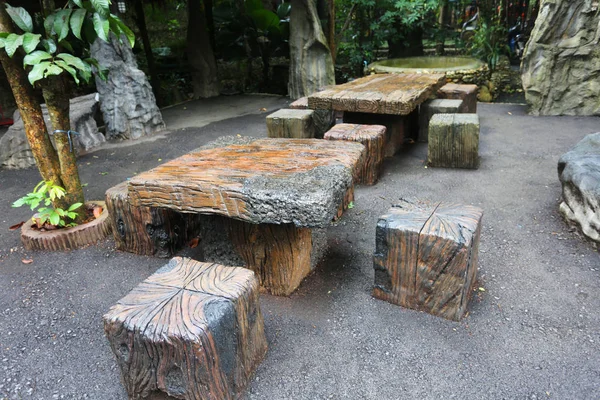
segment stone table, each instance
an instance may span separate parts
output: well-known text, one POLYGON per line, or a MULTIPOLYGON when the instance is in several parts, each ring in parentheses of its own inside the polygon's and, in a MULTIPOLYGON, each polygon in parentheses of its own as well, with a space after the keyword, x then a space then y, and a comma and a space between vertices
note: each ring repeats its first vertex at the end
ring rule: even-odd
POLYGON ((330 109, 344 112, 344 122, 363 124, 377 124, 386 126, 387 132, 386 156, 391 156, 396 153, 402 144, 405 136, 417 134, 418 116, 417 107, 435 93, 446 83, 445 75, 441 74, 375 74, 343 84, 329 87, 308 97, 308 106, 312 109, 330 109))
POLYGON ((226 232, 236 253, 241 257, 247 266, 255 271, 263 287, 276 295, 289 295, 310 271, 313 258, 313 228, 326 227, 339 212, 340 207, 353 195, 353 177, 366 148, 360 143, 309 139, 254 139, 248 138, 232 144, 225 142, 199 149, 132 178, 127 185, 132 206, 165 208, 186 213, 196 213, 221 216, 216 225, 218 232, 212 232, 207 239, 226 232))

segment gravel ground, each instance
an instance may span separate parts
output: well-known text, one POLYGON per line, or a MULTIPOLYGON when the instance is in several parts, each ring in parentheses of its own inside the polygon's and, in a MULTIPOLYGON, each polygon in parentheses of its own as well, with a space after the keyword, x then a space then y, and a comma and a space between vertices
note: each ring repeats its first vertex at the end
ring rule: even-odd
MULTIPOLYGON (((600 264, 597 249, 564 223, 557 210, 561 195, 556 166, 558 158, 583 136, 600 130, 600 118, 544 118, 527 116, 522 105, 480 105, 482 167, 475 171, 425 168, 426 144, 414 144, 386 163, 383 177, 375 187, 357 187, 355 207, 328 229, 329 250, 325 259, 290 298, 261 296, 269 351, 248 388, 246 399, 600 399, 600 264), (480 206, 485 210, 480 252, 479 288, 470 305, 470 314, 458 324, 376 300, 369 296, 373 281, 372 258, 377 218, 401 197, 453 201, 480 206)), ((10 209, 10 204, 38 182, 39 174, 34 170, 0 172, 0 399, 127 399, 119 380, 119 372, 103 334, 101 316, 114 303, 166 261, 117 252, 111 239, 84 249, 65 253, 27 252, 21 246, 17 232, 9 232, 7 227, 30 216, 27 209, 10 209)), ((80 171, 88 199, 101 199, 106 189, 139 172, 176 157, 219 136, 229 134, 265 136, 264 112, 212 123, 204 127, 178 130, 155 141, 97 151, 80 158, 80 171)), ((286 99, 271 100, 269 111, 286 104, 286 99)), ((261 108, 260 98, 248 98, 256 103, 256 110, 261 108)))

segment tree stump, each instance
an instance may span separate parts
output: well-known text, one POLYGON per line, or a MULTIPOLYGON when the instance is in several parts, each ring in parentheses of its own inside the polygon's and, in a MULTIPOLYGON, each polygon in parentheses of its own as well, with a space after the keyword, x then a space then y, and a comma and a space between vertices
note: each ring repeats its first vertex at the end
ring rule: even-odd
POLYGON ((105 333, 120 368, 124 385, 130 399, 154 398, 167 395, 180 399, 208 399, 217 400, 238 398, 246 386, 252 373, 265 355, 267 347, 259 301, 259 289, 258 282, 253 272, 246 269, 199 262, 189 259, 176 257, 140 284, 114 306, 103 316, 105 333))
POLYGON ((477 99, 478 89, 477 85, 448 83, 439 89, 437 93, 438 98, 443 99, 454 99, 463 100, 464 104, 464 110, 461 112, 477 114, 477 99))
POLYGON ((106 203, 112 224, 112 229, 117 249, 140 255, 163 257, 170 257, 189 242, 198 232, 200 220, 198 215, 181 213, 168 209, 142 206, 138 207, 130 205, 127 182, 124 182, 106 191, 106 203))
POLYGON ((315 134, 316 132, 313 117, 314 111, 310 110, 286 109, 282 109, 266 117, 268 137, 273 138, 293 138, 297 139, 308 138, 315 138, 315 134))
POLYGON ((429 127, 429 123, 432 116, 436 114, 453 114, 466 112, 463 100, 436 99, 425 102, 421 105, 419 111, 419 129, 418 142, 428 142, 429 127))
POLYGON ((479 241, 483 211, 477 207, 447 203, 439 203, 433 206, 403 202, 401 205, 392 207, 386 215, 379 218, 376 231, 376 250, 374 256, 375 284, 373 295, 378 298, 404 307, 427 312, 431 314, 456 321, 460 320, 465 313, 477 272, 479 241))
MULTIPOLYGON (((313 111, 313 120, 315 127, 315 138, 323 138, 324 134, 335 124, 335 112, 331 110, 326 110, 318 109, 313 111)), ((309 109, 308 106, 308 97, 303 97, 289 104, 289 109, 294 109, 305 110, 309 109)))
POLYGON ((368 185, 374 185, 378 180, 381 170, 382 163, 385 155, 385 138, 386 130, 385 126, 376 125, 345 124, 336 125, 326 133, 324 138, 330 140, 342 140, 359 142, 365 146, 366 150, 366 154, 357 167, 358 171, 355 183, 360 183, 368 185))
POLYGON ((479 165, 479 157, 478 153, 479 145, 479 133, 480 127, 478 114, 436 114, 431 119, 429 125, 428 165, 435 167, 466 168, 477 169, 479 165))

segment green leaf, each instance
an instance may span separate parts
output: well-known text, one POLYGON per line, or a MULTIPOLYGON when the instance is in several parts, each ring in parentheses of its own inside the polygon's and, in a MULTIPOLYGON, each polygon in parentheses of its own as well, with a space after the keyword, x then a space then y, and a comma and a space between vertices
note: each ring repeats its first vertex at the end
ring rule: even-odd
POLYGON ((81 33, 81 29, 87 13, 86 9, 79 9, 74 11, 71 17, 70 22, 71 29, 75 37, 82 40, 81 33))
POLYGON ((274 13, 268 10, 256 10, 251 12, 250 15, 256 27, 261 30, 266 31, 270 29, 277 28, 279 25, 279 17, 274 13))
POLYGON ((254 11, 260 10, 264 10, 264 8, 263 4, 261 0, 245 0, 244 3, 245 9, 248 14, 252 13, 254 11))
POLYGON ((23 197, 19 199, 12 204, 12 207, 20 207, 24 205, 26 201, 26 197, 23 197))
POLYGON ((59 42, 59 46, 63 47, 64 48, 68 51, 72 53, 74 53, 75 52, 73 48, 69 42, 66 39, 59 42))
POLYGON ((68 211, 73 211, 79 208, 84 204, 82 203, 78 202, 80 203, 75 203, 68 208, 68 211))
POLYGON ((58 75, 60 75, 63 71, 63 69, 58 66, 57 65, 52 63, 48 66, 47 70, 44 75, 45 78, 49 76, 58 75))
POLYGON ((52 54, 56 52, 57 48, 55 41, 53 39, 49 38, 50 39, 44 39, 41 41, 42 45, 46 50, 47 52, 52 54))
POLYGON ((93 18, 94 29, 99 38, 107 42, 108 41, 109 29, 110 25, 108 19, 97 13, 94 13, 93 18))
POLYGON ((44 26, 47 37, 51 37, 52 36, 56 33, 54 30, 54 23, 56 15, 54 14, 49 14, 44 21, 44 26))
POLYGON ((19 46, 21 46, 23 42, 23 35, 17 35, 13 33, 12 32, 5 40, 5 50, 8 56, 12 58, 19 46))
POLYGON ((110 9, 109 11, 110 0, 91 0, 91 3, 94 8, 97 12, 98 13, 104 17, 108 17, 109 13, 110 9))
POLYGON ((77 75, 77 71, 72 67, 62 60, 55 60, 54 63, 70 74, 73 78, 77 85, 78 84, 80 83, 79 79, 77 75))
POLYGON ((6 10, 12 20, 19 28, 25 32, 32 32, 33 28, 33 23, 32 19, 30 15, 24 8, 20 7, 13 7, 7 4, 6 6, 6 10))
POLYGON ((44 51, 39 50, 31 53, 24 57, 24 65, 29 65, 34 66, 44 60, 52 59, 52 55, 44 51))
POLYGON ((289 15, 291 10, 291 3, 287 2, 283 2, 285 3, 280 4, 277 9, 277 14, 280 20, 286 19, 289 15))
MULTIPOLYGON (((67 212, 67 216, 71 219, 76 219, 78 215, 78 213, 72 212, 67 212)), ((73 224, 74 227, 77 224, 73 224)))
POLYGON ((27 54, 28 54, 35 50, 35 49, 40 42, 41 38, 40 34, 24 33, 23 44, 23 48, 27 54))
POLYGON ((121 31, 121 33, 125 35, 128 40, 131 47, 133 48, 135 45, 135 35, 128 26, 119 19, 117 19, 117 22, 121 31))
POLYGON ((60 220, 60 215, 55 212, 51 212, 49 218, 50 223, 55 226, 59 224, 60 220))
POLYGON ((64 217, 67 213, 67 212, 60 208, 56 208, 55 210, 57 214, 61 217, 64 217))
POLYGON ((51 62, 42 62, 34 65, 31 71, 30 71, 28 75, 28 79, 33 86, 37 81, 38 81, 44 78, 45 76, 45 72, 49 66, 51 62))
POLYGON ((57 41, 59 42, 68 36, 69 28, 69 21, 71 14, 73 10, 71 9, 63 9, 55 13, 56 16, 54 22, 54 30, 58 37, 57 41))
POLYGON ((73 3, 79 7, 82 7, 83 9, 83 5, 82 0, 71 0, 73 3))
POLYGON ((5 46, 5 41, 6 39, 2 37, 0 37, 0 49, 3 49, 5 46))

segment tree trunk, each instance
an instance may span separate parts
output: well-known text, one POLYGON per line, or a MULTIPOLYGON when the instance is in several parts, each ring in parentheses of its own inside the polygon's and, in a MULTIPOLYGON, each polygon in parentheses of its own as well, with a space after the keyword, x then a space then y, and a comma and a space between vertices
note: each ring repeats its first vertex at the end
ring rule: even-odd
MULTIPOLYGON (((61 177, 58 157, 48 135, 40 104, 36 99, 32 88, 22 67, 22 63, 17 54, 11 60, 4 51, 0 51, 0 61, 6 74, 25 126, 25 132, 41 176, 46 181, 51 181, 58 185, 63 185, 61 177)), ((6 4, 4 0, 0 0, 0 32, 15 32, 10 18, 6 12, 6 4)))
POLYGON ((216 61, 211 47, 210 42, 205 13, 202 5, 199 0, 188 0, 188 7, 189 18, 187 36, 187 50, 188 62, 191 68, 192 81, 194 92, 194 98, 206 98, 218 96, 220 91, 218 78, 216 61))
POLYGON ((213 0, 203 0, 204 8, 206 16, 207 28, 211 45, 213 52, 216 50, 216 43, 215 32, 213 12, 213 0))
POLYGON ((290 27, 290 67, 289 94, 292 99, 297 99, 313 93, 326 86, 335 84, 335 77, 333 61, 330 50, 327 44, 327 39, 324 34, 318 16, 315 0, 291 0, 290 27))
POLYGON ((158 103, 161 102, 160 90, 161 84, 156 67, 148 32, 145 17, 142 0, 135 0, 135 22, 138 27, 143 44, 148 66, 151 84, 153 91, 158 103))
POLYGON ((330 50, 332 58, 333 64, 335 65, 336 56, 337 54, 336 44, 335 23, 335 0, 328 0, 329 11, 328 20, 328 43, 330 50))
MULTIPOLYGON (((63 76, 50 76, 43 82, 42 89, 43 94, 52 126, 55 131, 54 135, 57 153, 60 165, 60 172, 63 186, 67 193, 65 199, 67 207, 75 203, 84 203, 84 197, 76 163, 76 158, 74 150, 74 146, 70 144, 67 132, 71 130, 70 123, 69 110, 70 106, 69 99, 69 90, 63 76)), ((74 222, 81 223, 85 218, 84 213, 78 213, 78 217, 74 222)))

